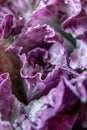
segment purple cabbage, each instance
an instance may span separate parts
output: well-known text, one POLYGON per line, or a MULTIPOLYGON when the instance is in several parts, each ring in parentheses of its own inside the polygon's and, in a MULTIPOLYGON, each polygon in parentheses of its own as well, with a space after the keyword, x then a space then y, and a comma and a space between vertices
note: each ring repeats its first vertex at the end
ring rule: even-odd
MULTIPOLYGON (((63 40, 60 35, 60 34, 56 32, 50 27, 46 25, 42 25, 42 26, 33 27, 26 30, 26 28, 24 29, 22 33, 15 38, 15 42, 7 49, 7 51, 14 52, 19 58, 21 62, 21 66, 20 73, 21 77, 23 80, 23 84, 25 92, 27 97, 27 101, 29 104, 27 107, 27 111, 30 117, 26 117, 26 115, 20 116, 13 125, 15 129, 22 127, 24 127, 23 129, 25 130, 26 126, 28 129, 50 129, 49 124, 52 118, 52 121, 54 117, 56 118, 56 113, 59 113, 59 117, 61 118, 61 123, 65 118, 67 121, 66 129, 72 129, 77 118, 77 111, 71 108, 73 108, 73 106, 75 106, 77 110, 78 107, 79 97, 71 90, 70 89, 62 78, 64 74, 68 79, 70 74, 75 77, 78 75, 72 70, 68 67, 67 60, 67 54, 63 44, 63 40), (56 96, 59 96, 57 93, 57 87, 59 92, 61 89, 62 95, 63 100, 59 98, 59 101, 54 101, 59 104, 61 104, 59 108, 59 111, 56 104, 53 106, 49 103, 52 102, 52 99, 49 99, 51 94, 51 91, 55 91, 56 96), (69 109, 71 110, 68 116, 67 117, 67 113, 69 109), (24 122, 24 120, 26 121, 25 126, 22 126, 24 122), (73 115, 71 117, 70 113, 72 113, 73 110, 73 115), (68 101, 68 96, 69 98, 71 94, 71 97, 68 101), (62 114, 64 111, 65 115, 63 116, 62 114), (61 86, 65 90, 62 90, 61 86), (43 107, 47 107, 45 108, 43 110, 43 107), (27 122, 29 125, 27 127, 27 122), (23 37, 25 37, 24 41, 23 37), (44 114, 43 116, 41 115, 44 114)), ((59 123, 60 124, 56 127, 63 129, 62 124, 59 123)), ((57 97, 53 98, 56 100, 56 98, 58 99, 57 97)))
POLYGON ((82 130, 87 129, 87 70, 86 72, 87 66, 86 60, 87 44, 86 46, 87 38, 86 39, 87 30, 86 20, 87 14, 87 4, 86 0, 36 0, 17 0, 13 1, 7 0, 6 2, 1 0, 0 3, 0 66, 0 130, 82 130))
MULTIPOLYGON (((28 102, 30 99, 37 97, 36 95, 40 96, 38 95, 48 88, 49 91, 49 86, 50 86, 51 89, 50 83, 52 81, 49 81, 51 76, 51 80, 55 79, 53 78, 55 77, 57 81, 57 74, 60 73, 59 69, 57 68, 68 68, 66 58, 67 57, 65 49, 62 42, 64 42, 63 41, 60 35, 47 25, 41 25, 43 26, 38 26, 34 28, 27 29, 25 33, 25 31, 20 35, 16 37, 14 44, 14 46, 12 45, 7 49, 10 51, 16 53, 16 55, 18 55, 22 65, 21 66, 20 74, 24 81, 25 87, 24 87, 28 102), (24 41, 23 38, 23 37, 25 37, 24 41), (22 40, 22 44, 21 45, 21 40, 22 40), (38 34, 37 32, 38 30, 38 34), (41 34, 42 32, 42 36, 41 34), (32 94, 32 98, 31 96, 32 94)), ((53 84, 55 83, 51 83, 53 84)))

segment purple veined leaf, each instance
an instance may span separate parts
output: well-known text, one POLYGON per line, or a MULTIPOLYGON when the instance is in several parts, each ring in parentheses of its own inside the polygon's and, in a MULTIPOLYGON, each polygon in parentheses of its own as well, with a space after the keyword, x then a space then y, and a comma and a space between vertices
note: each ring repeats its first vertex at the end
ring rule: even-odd
POLYGON ((4 19, 3 19, 1 24, 0 27, 0 38, 2 39, 6 39, 11 35, 16 35, 21 32, 22 29, 25 23, 25 19, 24 18, 20 16, 18 20, 17 21, 12 18, 14 18, 13 15, 9 14, 10 15, 6 15, 4 19))
POLYGON ((81 7, 79 11, 77 11, 78 13, 74 16, 73 14, 73 17, 71 17, 63 22, 62 25, 62 26, 65 31, 70 33, 76 38, 78 35, 83 34, 84 30, 85 32, 86 24, 86 18, 87 20, 86 15, 87 12, 86 11, 87 4, 86 0, 83 0, 79 1, 75 1, 75 2, 80 4, 82 6, 78 6, 81 7))
POLYGON ((63 1, 55 0, 50 0, 46 1, 42 0, 39 5, 37 9, 35 10, 37 11, 34 11, 29 19, 27 26, 29 27, 33 26, 34 27, 38 25, 38 24, 43 25, 43 24, 47 24, 54 28, 57 31, 66 39, 68 39, 68 41, 74 45, 75 43, 75 39, 72 38, 74 37, 69 36, 71 35, 67 33, 62 30, 61 25, 62 23, 68 19, 72 18, 74 16, 78 15, 80 13, 81 9, 81 5, 80 1, 67 0, 63 1))
POLYGON ((12 93, 12 88, 11 88, 12 86, 10 78, 8 73, 4 73, 0 75, 0 108, 1 120, 11 121, 12 122, 19 116, 24 113, 24 105, 19 101, 17 99, 12 93))
POLYGON ((78 107, 78 97, 72 93, 73 92, 69 89, 70 88, 66 86, 63 81, 61 77, 61 80, 56 88, 51 89, 47 95, 40 98, 40 99, 32 101, 29 105, 28 107, 29 111, 29 119, 33 128, 36 129, 44 130, 46 129, 50 130, 50 128, 55 128, 55 130, 58 130, 56 129, 61 128, 61 130, 65 129, 63 128, 69 129, 71 130, 77 118, 77 110, 79 110, 74 108, 77 107, 78 107), (55 124, 56 122, 56 125, 52 126, 52 124, 55 124), (73 111, 73 115, 71 114, 73 111), (70 96, 70 98, 67 97, 70 96), (67 99, 67 103, 66 101, 67 99), (74 102, 71 102, 72 101, 74 102))
POLYGON ((77 91, 79 95, 80 100, 81 98, 82 103, 87 103, 87 71, 83 71, 83 72, 77 79, 76 83, 77 87, 77 91))
POLYGON ((11 29, 14 23, 14 21, 15 23, 17 19, 19 19, 20 12, 19 14, 19 12, 13 4, 12 6, 12 2, 8 0, 7 1, 0 4, 0 37, 1 39, 6 38, 8 38, 11 34, 11 29))
POLYGON ((65 87, 65 89, 62 103, 59 111, 54 117, 49 120, 48 121, 48 129, 50 130, 52 128, 54 130, 72 130, 73 128, 74 126, 75 128, 75 123, 77 122, 78 116, 80 105, 78 94, 77 95, 76 90, 73 85, 72 86, 66 77, 63 77, 62 81, 65 87))
POLYGON ((63 96, 63 100, 61 105, 60 110, 57 114, 56 112, 56 115, 48 121, 48 129, 50 130, 52 127, 52 130, 55 130, 53 129, 58 130, 58 129, 65 130, 72 130, 75 123, 77 119, 78 115, 79 105, 80 105, 78 96, 77 96, 71 88, 70 84, 68 80, 68 79, 65 78, 67 77, 63 77, 62 82, 65 88, 64 94, 63 96), (69 84, 66 83, 68 82, 69 84))
POLYGON ((25 0, 21 1, 19 0, 15 1, 11 1, 7 0, 7 1, 2 3, 1 1, 0 10, 0 25, 1 23, 0 28, 0 36, 1 34, 0 38, 2 39, 5 38, 5 39, 9 37, 11 35, 16 35, 20 33, 25 24, 25 20, 27 16, 25 16, 26 14, 26 11, 27 11, 29 12, 27 12, 28 18, 31 13, 37 6, 39 2, 38 0, 36 1, 26 1, 28 0, 24 1, 25 0), (25 11, 23 8, 26 8, 27 10, 25 11), (23 6, 23 7, 22 9, 21 6, 23 6), (25 6, 29 5, 28 6, 28 7, 25 6), (33 9, 32 11, 30 10, 33 9))
POLYGON ((25 97, 23 92, 24 92, 22 89, 22 82, 20 76, 20 62, 17 56, 12 53, 6 52, 5 51, 5 50, 8 45, 3 43, 0 45, 0 74, 6 73, 10 73, 9 74, 11 78, 12 86, 11 85, 12 89, 12 92, 20 101, 25 102, 27 101, 25 101, 26 97, 25 97))
POLYGON ((69 87, 74 94, 79 98, 82 104, 86 104, 87 102, 87 84, 86 86, 87 82, 87 72, 85 69, 83 72, 76 77, 75 77, 68 81, 65 79, 64 79, 66 84, 68 85, 66 86, 70 86, 69 87))
MULTIPOLYGON (((62 106, 64 95, 65 92, 66 94, 64 85, 62 81, 61 80, 57 87, 52 89, 46 96, 44 96, 37 100, 35 100, 29 103, 29 104, 26 109, 27 109, 28 117, 24 115, 23 117, 23 115, 21 116, 17 119, 15 121, 13 124, 13 127, 16 128, 22 129, 25 130, 25 128, 29 129, 30 130, 34 129, 37 130, 35 129, 39 130, 38 129, 42 130, 49 129, 49 125, 48 123, 50 119, 51 118, 57 115, 55 114, 58 113, 58 110, 59 112, 61 107, 59 106, 62 106), (28 122, 28 126, 27 124, 28 122)), ((72 117, 71 121, 70 121, 70 125, 73 125, 74 122, 76 117, 72 117)), ((57 123, 59 129, 60 126, 61 125, 57 123)), ((69 125, 69 122, 66 123, 69 125)), ((62 117, 65 119, 66 117, 62 117)), ((67 128, 69 127, 71 126, 67 126, 67 128)), ((67 117, 70 120, 70 116, 69 118, 67 117)), ((71 98, 73 98, 72 95, 71 98)), ((68 93, 69 95, 69 92, 68 93)), ((70 102, 70 99, 69 100, 70 102)))
POLYGON ((83 35, 86 31, 87 25, 86 24, 87 18, 86 14, 84 10, 82 10, 79 14, 71 18, 64 21, 61 26, 62 26, 63 29, 67 32, 73 35, 73 37, 77 38, 81 35, 83 35))
POLYGON ((85 44, 83 43, 85 42, 80 41, 81 43, 80 47, 73 50, 73 51, 70 55, 70 67, 73 69, 82 69, 83 70, 87 68, 86 57, 87 59, 86 51, 87 53, 87 45, 85 44))
POLYGON ((12 26, 13 24, 13 16, 11 15, 7 15, 2 22, 0 26, 0 37, 1 39, 6 38, 10 35, 12 26))
MULTIPOLYGON (((77 103, 78 101, 77 106, 74 110, 76 110, 77 107, 77 119, 74 121, 77 121, 73 124, 76 125, 72 127, 77 128, 78 128, 82 130, 83 127, 84 129, 87 125, 86 124, 87 119, 85 114, 86 112, 87 106, 86 108, 87 104, 86 105, 87 101, 87 88, 86 84, 87 78, 87 72, 85 71, 80 75, 79 75, 75 78, 70 79, 72 80, 67 80, 65 76, 64 79, 65 84, 70 91, 71 91, 71 95, 75 95, 70 97, 72 97, 72 101, 71 103, 69 102, 71 105, 76 104, 76 101, 77 103), (82 124, 84 123, 84 127, 80 125, 82 124), (79 114, 82 113, 81 115, 79 114)), ((66 99, 67 101, 71 101, 67 99, 67 98, 63 98, 66 99)), ((66 101, 65 104, 67 104, 67 103, 66 101)), ((69 109, 72 110, 72 109, 73 108, 69 109)), ((67 97, 67 92, 66 95, 67 97)), ((65 105, 67 106, 69 105, 65 105)))
POLYGON ((28 23, 28 26, 35 26, 39 24, 47 24, 52 26, 56 28, 58 25, 57 23, 61 23, 60 24, 66 19, 69 17, 73 17, 71 16, 78 14, 81 10, 81 5, 80 1, 76 0, 77 1, 69 0, 62 1, 56 0, 50 0, 44 1, 46 0, 41 0, 41 1, 38 7, 31 16, 28 23), (56 27, 55 26, 56 23, 56 27))
POLYGON ((45 124, 48 119, 54 116, 60 107, 61 106, 64 90, 64 86, 61 86, 61 83, 60 83, 57 88, 52 89, 48 94, 48 95, 43 97, 38 100, 32 101, 29 105, 28 107, 29 111, 29 119, 32 124, 32 128, 33 127, 37 129, 41 129, 45 124), (59 101, 58 99, 59 97, 59 101), (35 107, 36 106, 38 107, 35 107))
POLYGON ((54 30, 54 29, 47 25, 37 25, 39 26, 29 28, 25 28, 22 32, 22 33, 17 36, 16 37, 13 44, 7 48, 8 51, 12 51, 12 52, 17 54, 18 55, 25 53, 29 52, 28 51, 37 47, 48 49, 52 46, 52 44, 56 42, 57 43, 59 43, 63 44, 63 40, 60 34, 55 31, 54 30), (38 30, 38 34, 37 32, 38 30))
POLYGON ((53 0, 55 1, 51 0, 46 1, 42 0, 39 5, 38 7, 32 14, 28 20, 27 25, 27 27, 34 27, 38 25, 39 24, 41 25, 46 24, 51 26, 52 27, 58 32, 66 39, 68 39, 68 40, 72 45, 73 43, 73 47, 75 44, 75 40, 71 35, 67 33, 62 30, 61 25, 65 20, 77 15, 81 10, 81 5, 80 1, 77 1, 77 0, 74 2, 73 0, 69 1, 68 0, 68 4, 66 1, 53 0))
POLYGON ((14 96, 12 94, 11 86, 11 82, 9 76, 9 74, 5 73, 1 75, 0 76, 0 107, 1 119, 4 120, 10 120, 12 112, 12 108, 14 103, 14 96))

